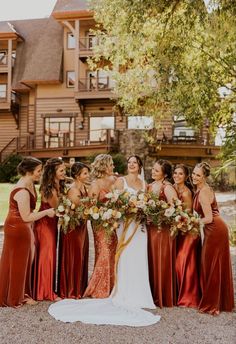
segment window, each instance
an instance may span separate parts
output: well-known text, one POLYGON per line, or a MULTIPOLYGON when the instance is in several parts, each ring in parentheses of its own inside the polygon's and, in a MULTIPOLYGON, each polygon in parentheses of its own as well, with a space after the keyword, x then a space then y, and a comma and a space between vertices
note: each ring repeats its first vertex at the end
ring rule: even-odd
POLYGON ((184 118, 184 116, 174 116, 174 120, 173 133, 174 138, 183 139, 183 140, 188 139, 194 138, 195 136, 195 131, 192 127, 188 126, 184 118))
POLYGON ((69 71, 68 70, 66 79, 67 85, 67 87, 74 87, 75 85, 75 72, 73 71, 69 71))
POLYGON ((97 38, 92 34, 88 32, 86 34, 86 45, 87 49, 91 49, 95 46, 97 45, 97 38))
POLYGON ((71 33, 67 33, 67 49, 75 49, 75 38, 73 34, 74 33, 69 32, 71 33))
POLYGON ((129 116, 128 119, 128 129, 152 129, 153 127, 153 119, 152 117, 144 116, 129 116))
POLYGON ((110 78, 109 73, 108 71, 98 70, 100 71, 88 71, 87 74, 87 89, 90 90, 96 90, 100 91, 104 90, 108 90, 114 87, 114 81, 110 78))
POLYGON ((7 84, 0 84, 0 98, 4 98, 4 100, 7 96, 7 84))
POLYGON ((103 117, 90 117, 90 141, 94 141, 105 142, 110 138, 114 138, 114 117, 112 116, 105 116, 103 117))
POLYGON ((46 117, 45 120, 45 126, 44 124, 45 131, 44 140, 46 148, 50 148, 67 147, 73 146, 74 142, 74 118, 72 117, 46 117))

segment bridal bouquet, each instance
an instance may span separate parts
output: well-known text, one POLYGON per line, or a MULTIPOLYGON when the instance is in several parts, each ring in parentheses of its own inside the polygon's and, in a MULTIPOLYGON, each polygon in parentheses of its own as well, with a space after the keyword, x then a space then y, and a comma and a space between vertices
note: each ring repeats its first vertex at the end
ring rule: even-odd
POLYGON ((126 218, 138 222, 142 222, 146 219, 145 210, 147 206, 147 204, 148 198, 146 193, 142 191, 140 191, 136 194, 130 194, 126 191, 126 199, 124 199, 124 203, 123 206, 126 218))
MULTIPOLYGON (((146 216, 148 221, 152 222, 155 225, 160 229, 163 222, 163 218, 166 210, 169 209, 169 205, 164 201, 159 199, 157 195, 153 193, 147 193, 147 199, 146 206, 144 210, 144 212, 146 216)), ((171 215, 171 208, 169 211, 171 215)), ((168 210, 167 213, 168 215, 168 210)))

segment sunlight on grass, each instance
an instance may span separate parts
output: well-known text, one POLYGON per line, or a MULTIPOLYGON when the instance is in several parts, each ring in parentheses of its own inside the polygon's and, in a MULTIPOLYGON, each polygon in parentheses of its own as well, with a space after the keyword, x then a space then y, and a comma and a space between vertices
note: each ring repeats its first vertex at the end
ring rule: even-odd
MULTIPOLYGON (((10 193, 13 188, 14 188, 14 184, 4 183, 0 183, 0 224, 4 223, 6 217, 8 212, 8 205, 10 193)), ((39 208, 40 198, 38 194, 38 199, 36 209, 38 209, 39 208)), ((36 189, 38 192, 38 185, 36 185, 36 189)))

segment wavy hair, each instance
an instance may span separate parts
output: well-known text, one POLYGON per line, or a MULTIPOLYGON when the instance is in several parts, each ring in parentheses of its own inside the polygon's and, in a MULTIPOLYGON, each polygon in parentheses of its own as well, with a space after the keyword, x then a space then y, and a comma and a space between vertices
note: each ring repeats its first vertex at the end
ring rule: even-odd
POLYGON ((110 165, 114 162, 113 161, 112 157, 108 154, 99 154, 91 165, 91 174, 93 178, 102 178, 107 175, 106 171, 109 166, 110 165))
POLYGON ((139 173, 141 173, 143 167, 143 163, 141 159, 138 155, 132 155, 127 158, 127 163, 128 163, 130 159, 134 157, 134 159, 135 157, 138 164, 139 168, 139 173))
POLYGON ((210 175, 211 171, 211 166, 206 162, 200 162, 202 163, 198 163, 196 166, 196 167, 201 168, 205 177, 208 177, 210 175))
POLYGON ((172 179, 172 174, 173 168, 172 164, 168 160, 160 159, 155 162, 161 166, 161 168, 162 172, 164 176, 164 180, 166 180, 171 181, 172 179))
POLYGON ((86 164, 79 162, 75 162, 71 167, 71 177, 74 179, 81 174, 81 173, 84 168, 88 169, 89 172, 90 170, 90 169, 86 164))
POLYGON ((64 164, 63 160, 60 158, 52 158, 47 160, 45 165, 44 165, 42 177, 40 186, 40 190, 45 198, 47 199, 53 196, 53 189, 55 189, 59 192, 58 193, 62 194, 64 193, 65 185, 65 181, 60 179, 59 184, 59 189, 58 191, 57 188, 55 181, 56 172, 59 166, 64 164))
POLYGON ((190 170, 187 165, 181 164, 177 164, 174 169, 174 171, 178 168, 179 168, 184 172, 185 178, 184 184, 190 189, 191 193, 193 193, 194 188, 192 183, 191 181, 190 174, 190 170))

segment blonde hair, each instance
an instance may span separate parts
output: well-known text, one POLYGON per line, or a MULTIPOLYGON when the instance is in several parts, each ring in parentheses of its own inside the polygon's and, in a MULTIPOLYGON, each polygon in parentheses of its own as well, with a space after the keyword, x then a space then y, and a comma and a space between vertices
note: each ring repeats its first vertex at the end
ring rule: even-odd
POLYGON ((104 177, 107 173, 106 172, 107 168, 113 163, 113 161, 111 156, 107 154, 101 154, 97 156, 94 161, 91 165, 91 174, 93 178, 100 178, 104 177))
POLYGON ((211 167, 207 162, 200 162, 202 163, 198 163, 196 166, 196 167, 201 168, 205 177, 208 177, 210 175, 211 167))

